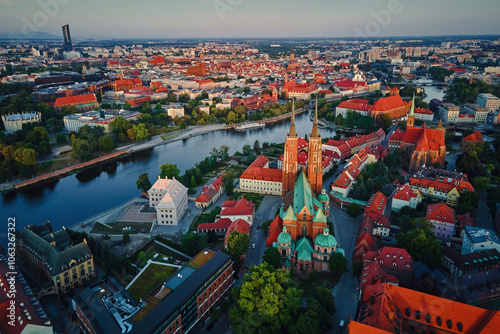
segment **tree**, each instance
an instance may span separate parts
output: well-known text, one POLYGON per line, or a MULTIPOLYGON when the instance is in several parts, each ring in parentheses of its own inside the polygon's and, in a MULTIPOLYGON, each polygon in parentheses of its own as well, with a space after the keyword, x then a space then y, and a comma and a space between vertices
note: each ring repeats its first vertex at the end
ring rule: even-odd
POLYGON ((432 269, 439 266, 441 259, 441 253, 442 251, 440 243, 436 238, 432 230, 428 229, 417 228, 408 233, 398 233, 396 237, 397 239, 397 247, 406 249, 415 261, 419 261, 425 264, 432 269))
POLYGON ((379 120, 379 124, 382 129, 387 132, 387 131, 390 127, 392 123, 392 120, 389 114, 383 113, 379 120))
POLYGON ((108 135, 107 135, 99 139, 99 147, 102 151, 109 152, 113 151, 113 150, 115 146, 112 137, 108 135))
POLYGON ((60 134, 57 134, 56 139, 57 143, 62 144, 63 144, 67 143, 68 139, 67 140, 67 136, 62 133, 58 133, 60 134))
POLYGON ((138 125, 134 125, 133 127, 133 131, 135 136, 135 139, 138 141, 142 141, 148 138, 149 138, 149 131, 146 127, 144 123, 139 123, 138 125))
POLYGON ((121 133, 125 133, 130 127, 130 123, 128 120, 121 116, 117 116, 110 124, 110 128, 112 131, 112 132, 116 134, 121 133))
POLYGON ((362 209, 360 205, 356 203, 351 203, 353 204, 350 204, 346 211, 349 216, 353 218, 355 218, 361 214, 362 213, 362 209))
POLYGON ((244 145, 242 149, 242 152, 244 156, 247 156, 251 154, 252 153, 252 149, 251 149, 250 145, 244 145))
POLYGON ((263 261, 277 269, 281 268, 281 256, 277 248, 270 246, 271 247, 267 247, 264 253, 263 257, 263 261))
POLYGON ((38 155, 36 151, 30 148, 19 148, 14 151, 13 156, 14 160, 15 160, 25 166, 36 166, 38 162, 37 161, 37 157, 38 155))
POLYGON ((130 243, 131 240, 129 235, 127 231, 124 235, 123 233, 123 240, 124 244, 126 244, 130 243))
POLYGON ((339 274, 348 273, 349 271, 347 265, 347 261, 344 256, 340 253, 333 253, 330 257, 329 261, 329 265, 331 273, 335 274, 339 274))
POLYGON ((240 259, 247 251, 249 247, 250 243, 250 237, 246 234, 242 233, 238 231, 232 231, 228 237, 227 242, 227 246, 226 246, 228 254, 232 256, 234 260, 235 259, 240 259))
POLYGON ((332 293, 333 292, 328 289, 324 287, 319 286, 318 288, 317 286, 314 292, 313 297, 321 306, 325 308, 325 309, 328 313, 332 314, 336 312, 335 303, 335 301, 332 293))
POLYGON ((73 149, 73 155, 74 155, 81 160, 86 160, 90 158, 92 151, 92 146, 89 141, 81 138, 79 138, 74 142, 73 149))
POLYGON ((260 150, 260 145, 258 141, 259 140, 255 140, 253 147, 254 150, 257 154, 260 150))
POLYGON ((196 186, 196 181, 194 175, 192 175, 190 181, 190 187, 192 188, 196 186))
POLYGON ((210 317, 214 322, 218 322, 220 320, 221 316, 221 311, 220 313, 219 309, 216 308, 211 312, 210 317))
POLYGON ((234 192, 234 180, 230 173, 225 173, 223 176, 222 181, 225 191, 228 196, 232 196, 234 192))
POLYGON ((491 187, 489 178, 480 176, 473 179, 472 178, 472 183, 476 192, 480 194, 485 191, 486 191, 491 187))
POLYGON ((360 278, 361 277, 363 265, 361 261, 359 260, 354 260, 352 264, 353 273, 352 273, 354 277, 360 278))
POLYGON ((181 237, 181 246, 184 252, 190 256, 194 256, 204 249, 207 245, 207 235, 201 234, 187 233, 181 237))
POLYGON ((273 220, 268 220, 262 223, 261 224, 261 230, 265 233, 263 234, 268 235, 269 228, 271 223, 272 223, 273 220))
POLYGON ((131 128, 127 130, 127 136, 129 139, 130 140, 135 140, 135 133, 133 129, 131 128))
POLYGON ((174 178, 179 179, 179 176, 180 170, 178 169, 176 164, 172 164, 169 163, 161 165, 160 170, 160 177, 163 178, 167 178, 172 179, 174 178))
POLYGON ((143 192, 147 192, 151 187, 152 186, 150 181, 149 179, 149 175, 148 173, 144 173, 140 175, 139 175, 138 179, 136 183, 137 187, 137 189, 142 191, 143 192))
POLYGON ((236 114, 232 111, 230 111, 227 116, 226 119, 228 123, 234 123, 236 120, 236 114))
POLYGON ((301 301, 302 291, 295 288, 295 284, 290 278, 290 272, 283 270, 276 270, 271 266, 264 264, 257 266, 252 266, 249 271, 245 276, 241 287, 233 288, 233 295, 238 305, 230 310, 230 319, 233 324, 233 329, 236 334, 243 333, 276 333, 283 332, 294 322, 293 320, 297 315, 301 301))

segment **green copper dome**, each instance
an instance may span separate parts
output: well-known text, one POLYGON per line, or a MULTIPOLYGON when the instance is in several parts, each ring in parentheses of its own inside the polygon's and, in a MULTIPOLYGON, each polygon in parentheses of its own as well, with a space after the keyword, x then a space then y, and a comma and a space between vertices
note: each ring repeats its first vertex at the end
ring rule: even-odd
POLYGON ((323 189, 321 193, 321 194, 318 195, 318 200, 322 201, 323 202, 328 202, 329 200, 329 198, 327 194, 326 193, 325 189, 323 189))
POLYGON ((335 237, 334 236, 329 234, 329 229, 325 227, 323 234, 320 234, 316 236, 315 241, 315 245, 317 245, 321 247, 326 247, 330 248, 338 245, 335 237))
POLYGON ((280 234, 279 234, 277 239, 278 243, 283 244, 287 244, 291 242, 292 241, 292 237, 291 237, 290 233, 288 233, 286 226, 285 226, 280 234))

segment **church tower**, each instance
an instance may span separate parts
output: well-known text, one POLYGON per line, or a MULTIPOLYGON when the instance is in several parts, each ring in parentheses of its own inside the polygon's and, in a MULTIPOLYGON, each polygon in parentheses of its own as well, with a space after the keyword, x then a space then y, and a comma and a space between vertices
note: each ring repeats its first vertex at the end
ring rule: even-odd
POLYGON ((414 127, 414 115, 415 101, 415 97, 413 94, 412 106, 411 104, 409 115, 408 113, 407 124, 407 128, 411 128, 414 127))
POLYGON ((286 139, 284 150, 282 172, 282 194, 284 203, 289 202, 284 199, 288 193, 293 192, 294 185, 297 174, 298 168, 298 163, 297 159, 298 151, 298 138, 295 127, 295 118, 294 103, 294 99, 292 99, 292 115, 290 129, 286 139))
POLYGON ((312 191, 316 194, 320 194, 322 190, 322 175, 323 177, 322 169, 322 143, 321 138, 319 134, 318 127, 318 102, 316 97, 316 104, 313 127, 312 132, 309 139, 308 164, 308 173, 307 173, 309 182, 310 182, 312 191))

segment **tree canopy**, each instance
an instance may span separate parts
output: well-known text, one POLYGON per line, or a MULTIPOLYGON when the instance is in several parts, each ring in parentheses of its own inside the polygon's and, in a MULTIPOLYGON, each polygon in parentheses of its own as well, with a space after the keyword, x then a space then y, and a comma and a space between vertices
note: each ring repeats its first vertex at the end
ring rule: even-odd
POLYGON ((180 170, 178 169, 176 164, 166 163, 168 164, 165 164, 161 165, 160 170, 160 177, 162 178, 166 178, 173 179, 174 177, 177 179, 179 178, 180 170))
POLYGON ((440 243, 436 238, 432 230, 425 228, 419 228, 419 227, 408 233, 397 233, 397 247, 406 249, 415 260, 423 263, 432 268, 436 268, 440 265, 442 249, 440 243))
POLYGON ((263 255, 263 261, 267 263, 277 269, 281 268, 281 256, 277 248, 271 246, 266 248, 263 255))

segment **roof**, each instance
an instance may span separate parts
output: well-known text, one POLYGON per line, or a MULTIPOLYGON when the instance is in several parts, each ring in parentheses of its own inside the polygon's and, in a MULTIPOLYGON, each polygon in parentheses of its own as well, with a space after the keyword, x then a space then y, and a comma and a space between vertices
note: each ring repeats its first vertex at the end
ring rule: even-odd
POLYGON ((371 196, 371 197, 364 211, 365 214, 370 213, 376 213, 383 214, 385 210, 387 203, 387 197, 379 191, 378 192, 371 196))
POLYGON ((370 313, 361 311, 358 321, 367 324, 371 324, 377 328, 393 332, 395 325, 401 333, 401 326, 394 320, 390 320, 389 315, 390 309, 398 311, 390 313, 396 318, 400 318, 399 323, 416 323, 418 327, 430 329, 444 330, 448 333, 473 333, 490 334, 497 333, 500 325, 500 312, 487 310, 420 292, 385 283, 367 286, 363 292, 361 310, 371 309, 370 313))
POLYGON ((393 196, 393 200, 396 199, 403 201, 408 202, 412 199, 410 198, 418 197, 418 190, 413 190, 408 184, 404 184, 406 185, 399 186, 396 192, 393 196))
POLYGON ((495 249, 481 250, 476 252, 464 254, 448 246, 443 246, 442 253, 443 259, 447 260, 452 263, 461 270, 466 273, 471 272, 483 270, 485 267, 498 265, 500 262, 500 253, 495 249))
POLYGON ((223 203, 221 212, 220 213, 220 217, 229 216, 244 216, 253 215, 255 212, 255 204, 243 198, 237 201, 227 201, 223 203))
POLYGON ((376 101, 371 109, 373 111, 387 111, 401 107, 405 106, 408 104, 407 103, 403 101, 400 95, 392 95, 392 96, 381 98, 376 101))
POLYGON ((314 214, 315 212, 313 203, 313 199, 311 187, 309 181, 305 175, 304 169, 302 169, 302 172, 300 172, 294 186, 294 191, 293 208, 295 213, 298 213, 305 207, 310 214, 314 214))
POLYGON ((284 226, 282 232, 278 234, 277 241, 278 243, 285 244, 291 243, 292 239, 291 235, 287 230, 286 226, 284 226))
POLYGON ((482 142, 483 140, 482 135, 477 129, 476 131, 469 135, 463 138, 462 141, 475 142, 482 142))
POLYGON ((466 234, 473 243, 484 243, 482 242, 490 241, 494 243, 500 244, 500 239, 494 231, 489 229, 476 227, 474 226, 466 226, 465 228, 466 234))
POLYGON ((426 218, 437 221, 444 222, 451 224, 455 224, 455 210, 447 205, 443 203, 435 203, 437 204, 428 205, 426 212, 426 218))
POLYGON ((335 237, 333 235, 329 234, 329 229, 325 227, 323 233, 318 234, 314 240, 314 244, 319 246, 322 247, 326 247, 330 248, 338 245, 335 237))
POLYGON ((264 168, 264 167, 269 161, 269 160, 266 156, 262 155, 259 155, 250 165, 249 167, 255 167, 264 168))
POLYGON ((54 106, 76 105, 83 104, 93 103, 97 103, 98 102, 96 97, 94 93, 90 93, 88 94, 78 95, 63 97, 57 98, 54 104, 54 106))
POLYGON ((240 179, 250 179, 267 181, 272 182, 277 182, 282 183, 282 170, 278 169, 265 168, 255 167, 249 167, 241 174, 240 179))
POLYGON ((297 251, 297 259, 300 260, 310 261, 311 259, 312 254, 314 251, 313 247, 310 240, 309 239, 304 237, 299 240, 296 244, 295 250, 297 251))
POLYGON ((171 292, 165 299, 140 322, 132 328, 131 334, 139 334, 152 332, 171 314, 175 311, 204 284, 208 282, 212 276, 215 280, 214 274, 228 263, 232 262, 231 257, 223 252, 216 252, 215 255, 192 275, 190 277, 183 281, 180 287, 171 292))
POLYGON ((428 147, 427 149, 438 151, 441 147, 445 146, 444 130, 440 129, 428 129, 425 125, 421 128, 411 127, 406 130, 402 140, 405 144, 406 143, 414 144, 421 147, 428 147))
POLYGON ((232 221, 228 218, 221 218, 216 221, 217 222, 211 223, 207 223, 199 224, 197 228, 198 231, 203 230, 209 230, 220 229, 227 230, 227 228, 231 225, 232 221))
POLYGON ((364 262, 368 262, 377 261, 382 268, 388 267, 389 268, 393 268, 405 271, 412 271, 413 259, 411 255, 405 249, 385 246, 377 251, 368 251, 363 258, 364 262))

